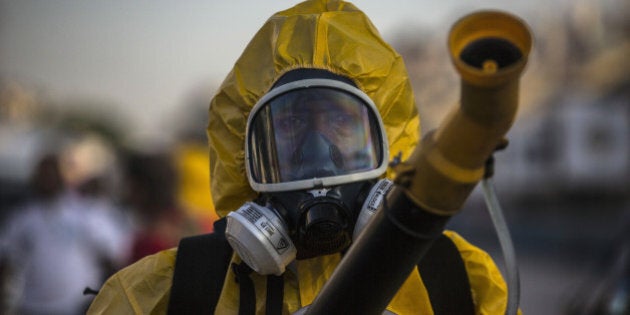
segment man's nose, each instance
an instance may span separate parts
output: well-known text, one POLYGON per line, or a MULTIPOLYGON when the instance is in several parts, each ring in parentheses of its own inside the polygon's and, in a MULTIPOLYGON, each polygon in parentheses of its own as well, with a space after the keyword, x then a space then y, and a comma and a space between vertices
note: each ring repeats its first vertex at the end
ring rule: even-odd
POLYGON ((329 120, 326 113, 316 113, 318 114, 314 114, 313 121, 314 131, 318 133, 324 137, 329 141, 332 139, 329 139, 329 135, 331 128, 329 121, 329 120))
POLYGON ((343 161, 338 148, 322 133, 315 131, 310 133, 306 138, 302 149, 295 152, 300 154, 299 159, 293 159, 298 160, 303 163, 324 168, 332 168, 330 169, 338 168, 343 166, 343 161))

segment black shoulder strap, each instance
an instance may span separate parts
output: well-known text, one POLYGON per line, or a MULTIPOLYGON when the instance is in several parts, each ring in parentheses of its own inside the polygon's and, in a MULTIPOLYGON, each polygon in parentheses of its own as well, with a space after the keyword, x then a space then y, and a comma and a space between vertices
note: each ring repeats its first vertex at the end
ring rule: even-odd
POLYGON ((221 292, 232 253, 232 250, 224 235, 227 220, 223 218, 214 223, 214 233, 185 238, 180 241, 178 248, 168 308, 168 314, 213 314, 221 292))
POLYGON ((425 286, 428 292, 432 307, 435 315, 452 314, 474 314, 474 307, 472 297, 471 289, 464 263, 459 251, 451 239, 442 234, 434 243, 418 265, 419 271, 425 286))
MULTIPOLYGON (((228 269, 232 251, 224 235, 226 220, 224 218, 215 222, 214 233, 184 238, 179 244, 169 302, 168 314, 213 314, 221 292, 225 275, 228 269)), ((463 260, 455 244, 446 235, 441 235, 434 243, 418 265, 419 272, 427 289, 432 306, 435 315, 450 314, 474 314, 474 308, 470 286, 463 260)))

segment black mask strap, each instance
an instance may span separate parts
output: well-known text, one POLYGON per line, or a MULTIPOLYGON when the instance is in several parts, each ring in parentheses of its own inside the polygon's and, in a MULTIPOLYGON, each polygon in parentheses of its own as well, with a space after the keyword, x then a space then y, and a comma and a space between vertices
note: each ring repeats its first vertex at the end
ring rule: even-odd
POLYGON ((269 275, 267 278, 267 285, 266 308, 266 315, 281 315, 282 313, 284 289, 284 281, 282 276, 269 275))
POLYGON ((239 315, 254 315, 256 302, 255 293, 253 282, 249 276, 253 270, 244 263, 237 264, 233 263, 232 265, 232 269, 236 277, 236 281, 239 285, 240 290, 239 291, 239 315))
MULTIPOLYGON (((249 266, 244 263, 238 264, 232 263, 232 269, 236 277, 236 281, 239 285, 239 315, 251 315, 255 314, 256 297, 253 282, 249 276, 253 271, 249 266)), ((284 281, 282 276, 269 275, 267 278, 266 314, 267 315, 281 315, 282 313, 284 289, 284 281)))

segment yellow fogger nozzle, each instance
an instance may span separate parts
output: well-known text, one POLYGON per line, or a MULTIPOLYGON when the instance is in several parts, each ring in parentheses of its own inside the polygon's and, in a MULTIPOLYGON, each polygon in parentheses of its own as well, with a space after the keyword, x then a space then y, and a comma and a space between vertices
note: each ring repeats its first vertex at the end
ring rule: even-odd
POLYGON ((460 105, 441 124, 437 129, 425 135, 408 160, 395 167, 397 177, 396 182, 403 187, 408 198, 418 206, 430 212, 441 215, 453 215, 459 210, 478 181, 482 179, 484 172, 484 164, 504 138, 515 118, 518 103, 519 79, 527 62, 532 43, 531 33, 524 22, 511 14, 497 11, 480 11, 463 17, 452 26, 448 41, 451 58, 456 69, 461 77, 461 90, 460 105))

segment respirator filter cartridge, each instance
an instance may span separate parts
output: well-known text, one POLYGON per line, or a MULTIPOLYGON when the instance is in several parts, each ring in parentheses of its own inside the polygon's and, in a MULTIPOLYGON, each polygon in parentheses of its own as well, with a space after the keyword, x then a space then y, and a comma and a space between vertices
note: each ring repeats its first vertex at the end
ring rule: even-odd
POLYGON ((363 231, 377 211, 382 207, 387 194, 393 186, 393 182, 388 179, 382 179, 373 186, 364 202, 360 213, 357 219, 353 233, 353 240, 356 240, 361 232, 363 231))
POLYGON ((248 266, 261 275, 281 275, 285 270, 286 266, 294 260, 297 252, 296 248, 292 242, 281 218, 272 210, 252 202, 247 202, 239 209, 228 214, 227 219, 226 238, 231 246, 248 266))

